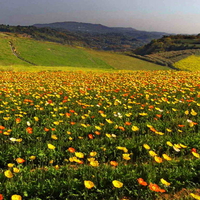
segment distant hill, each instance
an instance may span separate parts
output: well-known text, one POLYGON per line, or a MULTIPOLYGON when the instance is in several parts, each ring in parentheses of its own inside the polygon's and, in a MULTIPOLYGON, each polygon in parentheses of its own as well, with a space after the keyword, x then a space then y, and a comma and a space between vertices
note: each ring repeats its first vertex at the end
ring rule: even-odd
POLYGON ((74 22, 68 21, 70 22, 58 22, 46 24, 36 24, 32 25, 35 26, 39 28, 46 27, 58 29, 65 29, 72 32, 79 32, 96 33, 100 34, 111 33, 120 33, 133 32, 137 31, 136 29, 132 28, 114 27, 108 27, 100 24, 96 24, 79 22, 74 22))
POLYGON ((121 51, 129 51, 129 50, 137 48, 144 45, 148 43, 153 39, 157 39, 162 37, 164 35, 169 35, 169 34, 162 32, 150 32, 137 30, 133 28, 127 27, 129 28, 121 27, 108 27, 100 24, 96 24, 77 22, 54 22, 56 23, 42 24, 36 24, 32 25, 38 28, 45 28, 43 27, 55 29, 63 32, 68 31, 74 33, 78 36, 82 38, 91 48, 104 50, 121 51))

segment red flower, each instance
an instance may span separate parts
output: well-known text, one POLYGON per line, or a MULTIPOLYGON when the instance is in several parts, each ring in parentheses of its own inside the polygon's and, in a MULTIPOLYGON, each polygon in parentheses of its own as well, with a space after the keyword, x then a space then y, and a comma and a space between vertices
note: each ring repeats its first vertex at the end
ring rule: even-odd
POLYGON ((197 152, 196 148, 192 148, 191 151, 192 152, 198 153, 197 152))
POLYGON ((4 198, 2 194, 0 194, 0 200, 3 200, 4 198))
POLYGON ((76 151, 73 147, 69 147, 68 150, 70 153, 74 153, 76 151))

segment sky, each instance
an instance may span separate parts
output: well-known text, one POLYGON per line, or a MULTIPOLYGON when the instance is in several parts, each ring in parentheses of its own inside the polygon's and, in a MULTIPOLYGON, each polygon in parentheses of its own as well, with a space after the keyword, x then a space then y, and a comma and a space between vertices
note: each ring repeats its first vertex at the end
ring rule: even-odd
POLYGON ((200 33, 200 0, 0 0, 0 24, 19 25, 32 25, 38 23, 48 23, 69 21, 73 21, 91 23, 100 24, 112 27, 131 27, 138 30, 151 31, 155 31, 180 34, 196 34, 200 33))

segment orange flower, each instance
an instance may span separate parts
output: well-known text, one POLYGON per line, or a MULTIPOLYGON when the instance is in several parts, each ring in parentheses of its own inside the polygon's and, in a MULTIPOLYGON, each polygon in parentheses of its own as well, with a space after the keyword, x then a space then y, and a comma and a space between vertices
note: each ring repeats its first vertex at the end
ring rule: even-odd
POLYGON ((156 114, 157 117, 161 118, 163 116, 160 114, 156 114))
POLYGON ((100 135, 101 133, 99 131, 95 131, 95 133, 96 135, 100 135))
POLYGON ((51 129, 45 128, 44 127, 44 131, 47 132, 51 129))
POLYGON ((142 178, 138 178, 137 180, 140 185, 147 186, 148 185, 147 182, 145 182, 142 178))
POLYGON ((0 130, 4 130, 6 128, 4 126, 0 125, 0 130))
POLYGON ((125 125, 131 125, 131 122, 125 122, 125 125))
POLYGON ((150 183, 149 186, 148 186, 150 190, 157 192, 161 192, 162 193, 166 192, 166 190, 162 189, 156 184, 150 183))
POLYGON ((88 134, 88 137, 89 139, 93 139, 94 137, 92 134, 88 134))
POLYGON ((73 147, 69 147, 68 150, 70 153, 74 153, 76 151, 73 147))
POLYGON ((153 191, 158 192, 160 191, 160 187, 156 184, 150 183, 148 187, 149 187, 149 189, 153 191))
POLYGON ((177 126, 182 127, 186 126, 184 125, 178 124, 180 125, 177 126))
POLYGON ((24 163, 26 161, 22 158, 17 158, 16 161, 18 164, 24 163))
POLYGON ((31 127, 27 127, 26 130, 29 134, 32 134, 33 133, 33 129, 31 127))
POLYGON ((75 125, 77 123, 75 122, 70 122, 71 125, 75 125))
POLYGON ((115 166, 115 167, 119 165, 118 164, 116 161, 110 161, 110 165, 115 166))
POLYGON ((21 122, 21 118, 16 118, 15 120, 17 124, 21 122))
POLYGON ((125 128, 121 126, 118 127, 118 128, 123 131, 125 131, 125 128))

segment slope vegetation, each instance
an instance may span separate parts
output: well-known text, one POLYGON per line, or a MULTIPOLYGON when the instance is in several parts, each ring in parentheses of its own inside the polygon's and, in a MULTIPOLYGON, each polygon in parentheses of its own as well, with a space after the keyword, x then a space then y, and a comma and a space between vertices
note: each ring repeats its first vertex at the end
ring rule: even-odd
POLYGON ((54 71, 59 66, 64 69, 64 67, 75 67, 84 68, 101 69, 105 69, 136 70, 156 70, 169 69, 169 68, 161 66, 121 54, 101 51, 97 51, 77 46, 63 45, 56 43, 44 41, 40 41, 25 37, 22 35, 5 34, 2 33, 0 38, 3 44, 1 47, 0 52, 3 59, 0 60, 0 65, 14 65, 31 66, 31 63, 37 66, 50 66, 54 67, 54 71), (14 48, 14 53, 12 52, 14 48))
POLYGON ((181 69, 181 70, 192 71, 199 71, 200 69, 200 56, 196 55, 192 55, 188 57, 179 61, 174 64, 175 67, 181 69))

